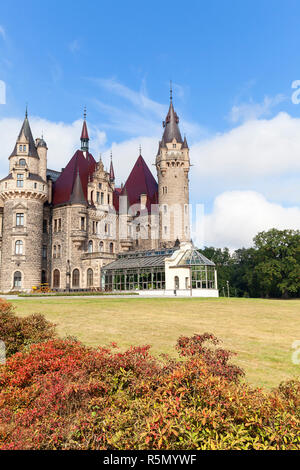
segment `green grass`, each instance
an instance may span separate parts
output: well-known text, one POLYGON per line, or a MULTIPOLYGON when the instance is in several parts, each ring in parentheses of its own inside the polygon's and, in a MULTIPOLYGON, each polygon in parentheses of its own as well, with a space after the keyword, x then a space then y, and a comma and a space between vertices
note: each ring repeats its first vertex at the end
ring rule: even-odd
POLYGON ((293 341, 300 340, 300 300, 223 299, 182 299, 106 298, 57 298, 18 299, 13 301, 18 314, 25 315, 38 312, 44 314, 47 319, 57 324, 58 331, 61 336, 70 335, 75 336, 87 345, 107 345, 114 340, 123 348, 133 345, 151 344, 154 354, 164 353, 175 354, 174 346, 179 335, 191 335, 195 333, 211 332, 223 340, 223 346, 239 353, 234 361, 246 371, 246 378, 251 384, 270 388, 278 385, 281 381, 299 375, 300 365, 293 365, 291 359, 293 341))

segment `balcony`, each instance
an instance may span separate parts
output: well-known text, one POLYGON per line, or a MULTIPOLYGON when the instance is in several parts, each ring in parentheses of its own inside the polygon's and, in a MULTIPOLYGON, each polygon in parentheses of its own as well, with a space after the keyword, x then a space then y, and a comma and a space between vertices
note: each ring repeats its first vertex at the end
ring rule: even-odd
POLYGON ((115 253, 105 252, 102 251, 100 252, 84 253, 81 257, 82 260, 103 259, 109 260, 113 261, 117 257, 115 253))

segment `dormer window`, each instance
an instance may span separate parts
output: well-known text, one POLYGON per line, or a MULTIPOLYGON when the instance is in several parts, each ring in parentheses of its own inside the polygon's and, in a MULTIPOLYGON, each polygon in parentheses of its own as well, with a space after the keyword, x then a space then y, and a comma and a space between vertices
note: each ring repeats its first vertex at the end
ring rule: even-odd
POLYGON ((173 148, 177 149, 176 148, 176 143, 173 143, 173 148))
POLYGON ((22 159, 19 160, 19 165, 22 166, 26 166, 26 160, 22 158, 22 159))
POLYGON ((23 187, 24 183, 24 175, 22 174, 17 174, 17 187, 23 187))

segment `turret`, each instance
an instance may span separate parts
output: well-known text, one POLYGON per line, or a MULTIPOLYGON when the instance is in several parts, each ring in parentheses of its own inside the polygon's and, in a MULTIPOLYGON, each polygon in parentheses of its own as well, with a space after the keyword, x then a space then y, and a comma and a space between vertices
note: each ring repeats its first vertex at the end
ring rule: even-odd
POLYGON ((32 287, 39 284, 42 278, 42 254, 43 232, 43 215, 44 205, 48 197, 48 187, 45 176, 47 147, 41 146, 38 150, 33 139, 26 110, 25 118, 12 153, 9 158, 10 168, 9 175, 0 181, 0 197, 4 206, 1 274, 1 287, 2 291, 19 290, 31 291, 32 287))
POLYGON ((40 161, 39 166, 39 173, 42 179, 46 181, 47 177, 46 175, 47 173, 47 152, 48 148, 46 143, 42 136, 41 138, 37 138, 36 141, 36 146, 40 161))
POLYGON ((188 241, 190 237, 189 212, 189 180, 188 176, 190 167, 189 150, 186 138, 182 139, 179 127, 179 119, 173 105, 172 88, 170 91, 170 103, 167 115, 163 125, 164 130, 162 139, 159 143, 159 147, 156 159, 156 166, 158 178, 159 204, 161 216, 160 219, 160 239, 164 245, 173 246, 178 238, 179 241, 188 241))

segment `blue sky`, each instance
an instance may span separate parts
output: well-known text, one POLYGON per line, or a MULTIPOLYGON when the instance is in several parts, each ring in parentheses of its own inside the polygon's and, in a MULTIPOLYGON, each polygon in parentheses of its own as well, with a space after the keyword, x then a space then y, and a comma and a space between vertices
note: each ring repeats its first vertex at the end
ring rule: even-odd
MULTIPOLYGON (((232 208, 245 197, 247 219, 256 219, 247 232, 252 233, 265 226, 249 213, 252 207, 266 205, 265 212, 273 214, 268 224, 275 225, 284 219, 285 226, 299 228, 298 212, 291 214, 288 209, 299 211, 300 197, 300 107, 291 102, 292 82, 300 78, 299 55, 299 31, 300 3, 296 0, 232 0, 152 2, 128 1, 26 1, 15 0, 1 5, 0 26, 0 79, 6 83, 6 104, 0 105, 0 135, 4 136, 5 144, 0 151, 0 171, 3 176, 6 172, 8 149, 13 147, 16 131, 27 101, 34 131, 39 134, 43 131, 49 146, 49 166, 58 169, 66 164, 77 144, 76 138, 84 105, 88 108, 88 119, 95 155, 102 151, 106 160, 112 147, 117 175, 124 182, 141 144, 149 164, 154 161, 157 143, 162 131, 161 122, 167 112, 170 78, 174 84, 174 103, 181 120, 181 130, 187 134, 194 166, 191 175, 191 201, 205 203, 210 233, 214 232, 211 243, 234 245, 250 242, 245 234, 236 239, 229 227, 240 227, 240 215, 234 215, 234 208, 229 211, 227 197, 233 197, 229 204, 232 208), (228 235, 223 236, 225 215, 236 218, 229 224, 228 235)), ((260 220, 266 220, 266 214, 262 212, 260 220)))

